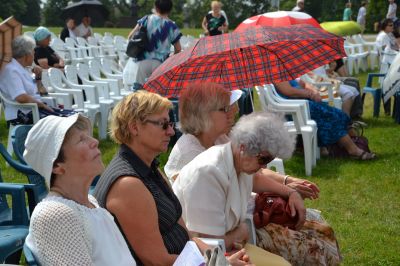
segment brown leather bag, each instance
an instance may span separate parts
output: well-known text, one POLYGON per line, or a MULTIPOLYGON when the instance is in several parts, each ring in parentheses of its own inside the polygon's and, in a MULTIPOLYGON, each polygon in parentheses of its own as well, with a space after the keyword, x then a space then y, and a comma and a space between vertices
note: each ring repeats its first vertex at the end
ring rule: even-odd
POLYGON ((270 223, 278 224, 291 229, 295 229, 295 226, 298 220, 298 214, 294 217, 291 216, 290 207, 285 199, 278 195, 266 192, 258 193, 255 199, 255 208, 253 216, 253 221, 257 229, 265 226, 270 223))

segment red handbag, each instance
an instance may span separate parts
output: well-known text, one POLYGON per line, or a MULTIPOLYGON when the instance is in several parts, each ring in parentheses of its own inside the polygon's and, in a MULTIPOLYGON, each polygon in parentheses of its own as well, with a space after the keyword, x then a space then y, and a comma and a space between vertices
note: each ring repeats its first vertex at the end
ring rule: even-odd
POLYGON ((266 192, 258 193, 255 199, 255 208, 253 216, 253 221, 257 229, 265 226, 270 223, 278 224, 291 229, 295 229, 298 219, 298 214, 292 218, 289 205, 285 199, 278 195, 266 192))

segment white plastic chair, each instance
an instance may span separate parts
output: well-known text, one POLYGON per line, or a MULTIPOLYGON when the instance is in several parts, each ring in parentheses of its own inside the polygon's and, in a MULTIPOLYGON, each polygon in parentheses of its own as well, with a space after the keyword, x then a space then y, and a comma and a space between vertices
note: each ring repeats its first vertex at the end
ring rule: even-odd
POLYGON ((114 101, 118 101, 122 100, 123 96, 121 96, 120 91, 120 89, 118 85, 118 81, 114 79, 107 79, 95 76, 94 76, 90 73, 88 65, 81 63, 77 65, 78 76, 82 79, 83 83, 89 84, 92 82, 96 82, 99 86, 103 86, 102 94, 99 94, 102 96, 106 98, 110 98, 114 100, 114 101), (107 86, 108 89, 105 89, 104 86, 107 86), (107 91, 108 95, 107 97, 106 93, 107 91))
MULTIPOLYGON (((36 103, 19 103, 10 99, 8 99, 0 92, 0 101, 4 109, 6 109, 8 105, 9 106, 14 106, 18 108, 27 108, 31 109, 33 119, 33 123, 36 123, 40 119, 38 107, 36 103)), ((9 131, 8 135, 7 150, 9 154, 13 154, 12 135, 12 134, 14 127, 12 124, 10 124, 9 131)))
POLYGON ((85 59, 81 49, 76 47, 76 43, 74 39, 67 37, 65 40, 65 47, 67 50, 69 54, 69 57, 71 61, 72 62, 70 63, 75 65, 80 62, 85 62, 85 59))
POLYGON ((98 61, 92 60, 93 61, 89 61, 88 68, 90 77, 94 80, 105 81, 109 83, 110 85, 111 90, 114 94, 116 96, 125 96, 132 92, 129 92, 123 90, 123 84, 122 75, 120 76, 115 76, 111 77, 111 76, 107 77, 107 74, 103 72, 100 64, 98 61), (103 78, 102 75, 106 76, 106 78, 103 78))
POLYGON ((309 115, 308 105, 306 101, 300 102, 297 99, 296 102, 292 102, 278 101, 275 89, 272 84, 262 86, 256 86, 256 90, 259 96, 262 107, 264 111, 268 111, 272 110, 286 114, 292 115, 293 122, 287 122, 288 131, 293 134, 301 134, 303 141, 305 165, 305 172, 308 176, 312 174, 312 167, 316 165, 316 161, 318 157, 317 134, 316 122, 307 117, 307 111, 309 115))
POLYGON ((371 70, 376 68, 379 56, 379 54, 377 50, 376 49, 376 42, 369 42, 365 40, 364 39, 361 34, 356 34, 358 35, 353 35, 352 38, 356 44, 364 45, 369 53, 370 63, 371 70))

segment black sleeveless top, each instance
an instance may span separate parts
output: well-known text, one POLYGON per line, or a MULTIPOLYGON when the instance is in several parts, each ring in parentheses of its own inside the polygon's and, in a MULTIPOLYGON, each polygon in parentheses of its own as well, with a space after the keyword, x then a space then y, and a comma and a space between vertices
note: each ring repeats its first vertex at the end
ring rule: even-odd
MULTIPOLYGON (((157 169, 158 163, 155 159, 150 168, 127 146, 123 144, 100 178, 95 189, 94 196, 98 201, 100 206, 106 208, 106 200, 108 192, 112 184, 121 176, 134 176, 139 178, 150 192, 155 200, 158 216, 159 229, 165 246, 170 254, 180 254, 189 238, 188 232, 178 222, 182 214, 182 209, 179 201, 162 176, 157 169)), ((135 254, 135 253, 124 234, 123 230, 119 225, 117 217, 113 214, 115 221, 124 237, 132 254, 136 261, 137 265, 144 265, 135 254)))

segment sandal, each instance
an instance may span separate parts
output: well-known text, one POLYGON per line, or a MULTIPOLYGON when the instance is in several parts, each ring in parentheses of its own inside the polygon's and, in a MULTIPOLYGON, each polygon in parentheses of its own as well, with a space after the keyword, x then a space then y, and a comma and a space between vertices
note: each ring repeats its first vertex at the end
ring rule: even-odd
POLYGON ((376 155, 373 153, 368 152, 364 151, 359 155, 351 155, 350 157, 357 160, 372 160, 376 158, 376 155))

